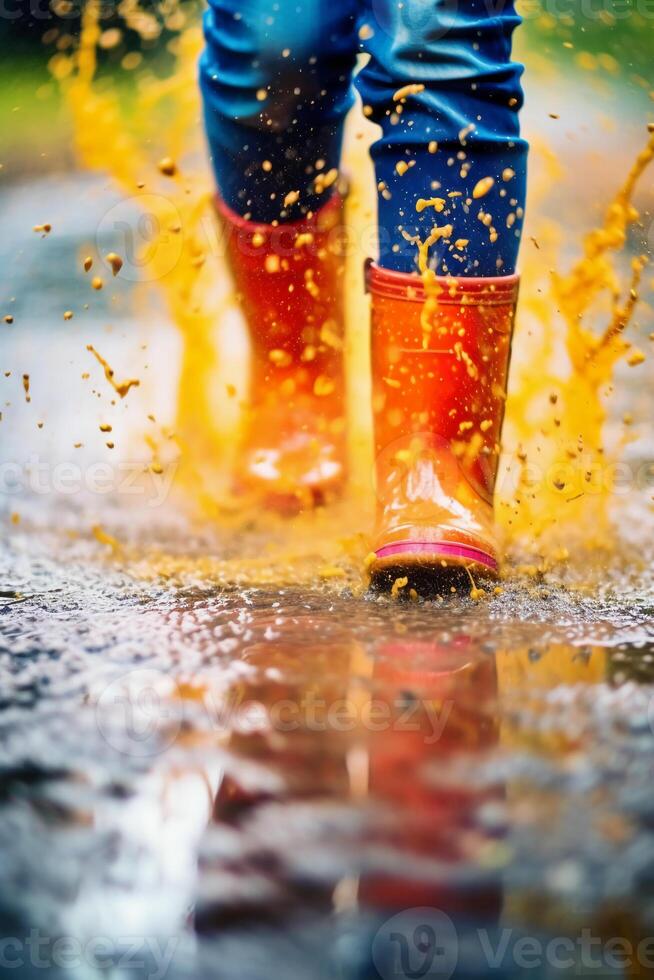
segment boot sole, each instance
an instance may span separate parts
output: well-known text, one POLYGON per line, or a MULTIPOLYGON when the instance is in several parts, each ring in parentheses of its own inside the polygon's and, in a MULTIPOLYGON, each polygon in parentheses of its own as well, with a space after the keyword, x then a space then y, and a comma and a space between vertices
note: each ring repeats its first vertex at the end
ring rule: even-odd
POLYGON ((412 588, 421 596, 430 597, 464 591, 467 595, 472 585, 471 578, 497 579, 498 573, 498 563, 494 557, 481 549, 471 546, 452 543, 408 542, 385 546, 376 552, 376 558, 370 568, 370 586, 374 591, 389 592, 398 578, 407 578, 407 583, 400 594, 407 595, 412 588))

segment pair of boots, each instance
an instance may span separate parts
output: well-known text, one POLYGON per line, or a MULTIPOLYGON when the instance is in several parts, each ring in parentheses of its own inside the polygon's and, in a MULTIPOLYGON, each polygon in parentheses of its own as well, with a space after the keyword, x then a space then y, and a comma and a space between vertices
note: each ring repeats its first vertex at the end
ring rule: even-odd
MULTIPOLYGON (((493 527, 493 491, 496 477, 518 277, 428 279, 387 270, 371 262, 366 273, 372 308, 371 344, 377 517, 369 572, 375 584, 391 587, 397 578, 407 577, 409 587, 451 584, 462 576, 497 574, 498 562, 493 527)), ((251 337, 252 359, 249 416, 241 449, 237 485, 284 514, 328 502, 342 490, 346 477, 343 260, 339 248, 342 201, 336 193, 321 209, 302 222, 269 226, 242 219, 218 200, 217 209, 227 231, 228 258, 251 337)))

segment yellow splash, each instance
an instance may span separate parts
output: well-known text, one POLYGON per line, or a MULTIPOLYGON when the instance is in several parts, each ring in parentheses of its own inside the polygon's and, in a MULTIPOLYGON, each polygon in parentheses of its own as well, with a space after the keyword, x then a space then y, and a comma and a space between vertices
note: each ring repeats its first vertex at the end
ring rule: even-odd
MULTIPOLYGON (((161 292, 184 341, 179 385, 177 439, 181 451, 180 480, 207 514, 230 513, 227 479, 239 418, 215 380, 221 367, 216 329, 230 307, 230 296, 216 287, 216 269, 222 265, 219 232, 211 212, 212 187, 203 142, 196 68, 202 37, 196 16, 171 5, 165 26, 173 35, 174 70, 161 80, 144 63, 138 70, 124 59, 122 72, 132 78, 127 96, 121 79, 109 79, 98 71, 98 47, 101 35, 97 4, 85 7, 80 42, 75 52, 57 54, 54 68, 73 116, 78 151, 84 166, 111 174, 127 198, 155 215, 159 229, 156 247, 149 247, 149 278, 161 292)), ((654 156, 654 135, 607 211, 603 226, 585 236, 581 256, 568 273, 549 272, 557 263, 555 236, 524 252, 521 303, 505 430, 505 456, 498 487, 499 516, 510 540, 531 545, 542 556, 574 528, 590 539, 608 539, 610 486, 605 478, 608 457, 602 442, 606 411, 602 397, 616 364, 630 349, 623 332, 634 310, 644 258, 633 260, 632 281, 622 288, 613 258, 624 245, 628 226, 638 218, 631 199, 638 180, 654 156), (605 329, 597 331, 598 299, 610 299, 605 329)), ((355 247, 348 250, 348 359, 350 399, 351 525, 362 527, 369 511, 372 465, 369 413, 360 412, 370 388, 367 329, 367 305, 361 272, 375 218, 375 185, 366 150, 375 129, 365 118, 352 115, 348 123, 344 169, 353 177, 348 206, 348 229, 355 247)), ((131 28, 152 34, 152 19, 128 3, 123 15, 131 28)), ((545 146, 532 148, 532 172, 556 167, 556 162, 545 146)), ((428 305, 437 302, 437 284, 429 281, 424 323, 430 322, 428 305)), ((427 243, 419 243, 425 277, 427 243)), ((435 199, 423 205, 437 207, 435 199)))
MULTIPOLYGON (((182 10, 176 13, 175 68, 166 79, 158 79, 146 69, 133 80, 134 89, 127 98, 120 86, 98 77, 98 49, 101 33, 97 4, 85 5, 79 47, 70 57, 70 69, 61 81, 73 118, 78 153, 84 166, 111 174, 130 203, 146 210, 158 230, 156 242, 148 244, 147 277, 163 293, 168 309, 184 340, 179 386, 177 436, 182 452, 178 474, 182 482, 195 488, 199 500, 213 505, 222 488, 217 475, 224 473, 229 459, 230 441, 225 439, 216 392, 217 351, 214 331, 228 305, 228 297, 217 296, 213 287, 215 254, 220 247, 210 210, 211 188, 208 172, 185 162, 203 154, 199 104, 195 81, 197 60, 201 45, 201 30, 196 22, 187 25, 182 10)), ((132 28, 152 31, 151 21, 131 21, 132 28)), ((128 5, 129 16, 134 17, 134 8, 128 5)))
POLYGON ((516 352, 510 386, 504 435, 505 467, 500 475, 499 514, 511 536, 543 554, 565 539, 594 547, 612 541, 609 506, 612 490, 612 463, 604 444, 604 425, 607 415, 605 397, 616 366, 631 347, 624 333, 638 301, 638 287, 647 256, 633 258, 630 282, 622 285, 613 260, 625 245, 628 227, 640 217, 631 200, 639 179, 654 157, 654 137, 650 137, 619 191, 607 209, 603 225, 585 235, 580 256, 566 275, 555 270, 556 250, 545 242, 536 243, 536 259, 532 254, 523 271, 516 352), (606 326, 598 331, 595 323, 604 315, 606 326), (598 309, 598 300, 608 301, 606 310, 598 309))

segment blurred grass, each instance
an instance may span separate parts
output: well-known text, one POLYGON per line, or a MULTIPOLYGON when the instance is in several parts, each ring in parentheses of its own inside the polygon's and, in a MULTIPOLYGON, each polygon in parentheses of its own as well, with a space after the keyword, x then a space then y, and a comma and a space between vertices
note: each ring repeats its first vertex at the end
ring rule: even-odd
POLYGON ((643 105, 654 96, 654 80, 652 76, 652 57, 654 53, 654 5, 647 6, 648 0, 605 0, 601 3, 587 0, 555 0, 517 0, 517 7, 523 18, 523 26, 516 35, 518 57, 525 62, 528 71, 541 73, 546 77, 548 71, 569 76, 571 85, 577 76, 587 81, 591 74, 618 89, 626 100, 643 105))
POLYGON ((0 71, 0 131, 3 135, 0 161, 4 178, 15 179, 32 174, 62 170, 73 164, 72 141, 72 127, 64 108, 57 85, 51 77, 44 56, 36 54, 13 56, 5 50, 0 71))

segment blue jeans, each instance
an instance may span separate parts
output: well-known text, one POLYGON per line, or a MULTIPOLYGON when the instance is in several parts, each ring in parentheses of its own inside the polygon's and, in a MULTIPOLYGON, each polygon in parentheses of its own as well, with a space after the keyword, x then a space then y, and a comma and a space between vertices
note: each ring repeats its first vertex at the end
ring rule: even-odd
POLYGON ((493 276, 515 271, 525 201, 527 144, 519 136, 518 111, 522 103, 521 65, 511 61, 511 35, 520 21, 510 0, 316 0, 210 0, 204 23, 206 46, 199 66, 208 141, 220 195, 235 212, 263 222, 295 220, 324 203, 330 190, 317 193, 316 177, 339 167, 344 119, 353 99, 353 83, 360 94, 366 114, 382 128, 371 150, 376 170, 381 266, 406 272, 415 271, 417 248, 408 238, 426 237, 434 226, 452 224, 452 234, 431 246, 431 264, 439 274, 493 276), (446 201, 439 214, 431 207, 415 210, 418 200, 438 197, 446 201), (355 60, 360 51, 369 56, 354 79, 355 60), (393 98, 404 86, 413 86, 403 95, 393 98))

